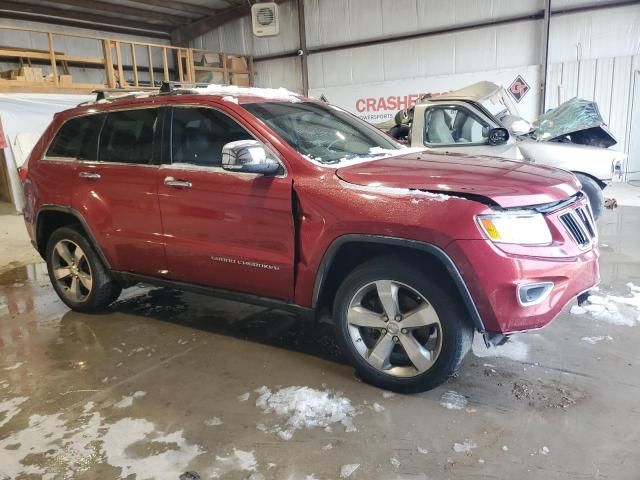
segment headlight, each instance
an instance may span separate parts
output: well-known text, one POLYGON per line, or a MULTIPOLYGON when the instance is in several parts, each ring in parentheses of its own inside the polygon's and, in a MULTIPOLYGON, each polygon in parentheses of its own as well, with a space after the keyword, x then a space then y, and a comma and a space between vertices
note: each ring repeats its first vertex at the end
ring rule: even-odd
POLYGON ((551 243, 552 239, 551 233, 542 214, 529 211, 517 211, 512 212, 502 212, 493 214, 477 216, 478 223, 481 229, 489 239, 497 243, 521 244, 526 245, 545 245, 551 243))

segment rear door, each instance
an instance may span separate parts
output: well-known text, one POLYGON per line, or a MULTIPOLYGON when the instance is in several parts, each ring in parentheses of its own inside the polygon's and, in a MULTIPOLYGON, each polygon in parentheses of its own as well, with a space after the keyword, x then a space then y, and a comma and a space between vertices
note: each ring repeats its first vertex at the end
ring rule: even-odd
POLYGON ((113 269, 151 275, 163 275, 166 268, 166 263, 157 193, 156 177, 159 166, 156 155, 159 150, 154 138, 160 134, 159 108, 139 108, 101 114, 96 118, 101 118, 100 126, 96 125, 95 143, 86 145, 87 150, 77 169, 77 180, 74 188, 72 206, 84 216, 113 269))
POLYGON ((294 235, 292 207, 292 182, 285 170, 277 177, 226 171, 221 168, 223 146, 230 141, 256 138, 227 112, 207 107, 176 106, 172 109, 168 139, 170 144, 169 163, 162 166, 158 178, 158 187, 170 277, 180 281, 282 299, 291 299, 293 294, 294 235))

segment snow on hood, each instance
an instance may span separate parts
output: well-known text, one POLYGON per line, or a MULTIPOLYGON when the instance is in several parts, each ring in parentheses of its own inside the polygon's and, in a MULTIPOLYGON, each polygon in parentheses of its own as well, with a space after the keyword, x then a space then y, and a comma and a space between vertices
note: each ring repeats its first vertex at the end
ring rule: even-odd
POLYGON ((440 194, 448 196, 484 197, 492 200, 502 207, 509 208, 556 202, 564 200, 578 192, 581 187, 573 175, 562 170, 544 166, 493 157, 478 157, 455 154, 435 154, 423 152, 405 154, 338 168, 336 175, 345 182, 385 193, 413 194, 417 191, 422 191, 426 194, 440 194))

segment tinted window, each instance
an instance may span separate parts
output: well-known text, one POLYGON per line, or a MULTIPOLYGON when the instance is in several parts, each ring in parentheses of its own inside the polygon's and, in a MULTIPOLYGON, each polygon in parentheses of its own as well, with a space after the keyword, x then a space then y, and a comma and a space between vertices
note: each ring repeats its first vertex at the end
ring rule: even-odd
POLYGON ((104 120, 105 115, 101 114, 97 114, 71 119, 64 123, 56 135, 47 152, 46 156, 51 157, 61 157, 85 160, 97 160, 97 145, 100 128, 104 120))
POLYGON ((138 109, 126 111, 112 112, 107 115, 100 138, 99 160, 106 162, 115 162, 137 164, 150 164, 152 160, 154 131, 158 113, 158 109, 138 109))
POLYGON ((425 143, 433 145, 472 144, 485 144, 488 140, 488 133, 489 127, 468 110, 462 107, 454 106, 449 106, 445 107, 428 108, 425 113, 425 143))
POLYGON ((222 159, 222 148, 227 143, 235 141, 254 138, 246 130, 235 121, 221 112, 208 108, 174 108, 171 133, 172 157, 172 163, 185 163, 206 166, 220 166, 222 159))

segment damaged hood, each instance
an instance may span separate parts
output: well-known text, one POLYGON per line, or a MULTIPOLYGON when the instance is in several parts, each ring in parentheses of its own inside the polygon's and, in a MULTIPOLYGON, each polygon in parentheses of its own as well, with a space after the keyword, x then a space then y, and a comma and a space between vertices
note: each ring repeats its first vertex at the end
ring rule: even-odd
POLYGON ((344 181, 378 190, 388 188, 418 190, 475 198, 484 197, 505 208, 520 207, 561 201, 576 193, 580 187, 575 177, 570 173, 554 168, 493 157, 479 157, 456 154, 429 154, 421 152, 375 160, 341 168, 336 171, 336 175, 344 181))
POLYGON ((604 148, 611 147, 617 143, 616 139, 606 127, 605 123, 600 114, 597 104, 591 101, 575 97, 540 116, 533 124, 535 138, 540 141, 551 141, 572 143, 604 148))

